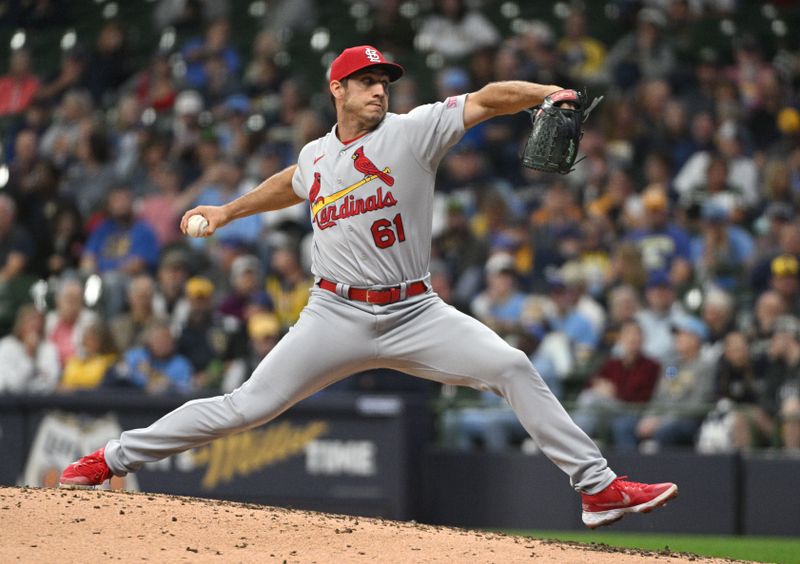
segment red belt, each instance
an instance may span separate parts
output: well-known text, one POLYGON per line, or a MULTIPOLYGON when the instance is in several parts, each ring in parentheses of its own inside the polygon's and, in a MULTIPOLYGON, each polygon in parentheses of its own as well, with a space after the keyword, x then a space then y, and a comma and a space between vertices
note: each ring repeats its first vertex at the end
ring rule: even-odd
MULTIPOLYGON (((385 305, 397 302, 403 299, 400 286, 378 289, 349 288, 347 295, 348 299, 381 305, 385 305)), ((427 287, 425 283, 421 281, 416 281, 407 285, 405 298, 407 298, 427 292, 427 287)), ((337 283, 329 281, 325 279, 320 279, 318 286, 323 289, 337 293, 337 283)))

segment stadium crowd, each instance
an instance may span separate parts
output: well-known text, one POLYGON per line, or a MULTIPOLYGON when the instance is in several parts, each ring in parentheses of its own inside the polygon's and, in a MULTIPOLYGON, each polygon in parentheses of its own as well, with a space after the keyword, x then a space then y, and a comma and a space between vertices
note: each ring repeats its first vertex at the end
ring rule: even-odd
MULTIPOLYGON (((405 1, 362 2, 369 25, 361 36, 402 62, 426 60, 426 68, 393 85, 389 110, 399 112, 498 80, 518 79, 588 89, 607 96, 587 126, 580 150, 586 157, 563 178, 523 169, 518 156, 531 122, 526 114, 495 119, 473 128, 443 160, 437 184, 431 270, 433 287, 447 302, 477 317, 525 352, 586 432, 621 449, 691 446, 707 451, 761 447, 800 449, 800 113, 797 95, 800 54, 777 33, 767 37, 740 31, 721 47, 706 45, 702 26, 735 13, 736 2, 670 0, 608 3, 617 31, 613 41, 597 39, 583 5, 563 3, 556 22, 516 18, 510 30, 498 24, 499 3, 405 1)), ((0 85, 3 154, 0 187, 0 393, 61 393, 106 387, 151 393, 211 394, 234 389, 297 319, 313 282, 309 269, 310 226, 307 205, 236 221, 207 240, 184 238, 178 230, 179 216, 192 205, 226 203, 293 162, 303 144, 324 134, 334 122, 321 66, 311 89, 287 59, 287 37, 323 24, 311 0, 271 2, 248 52, 238 47, 228 18, 233 2, 162 1, 146 5, 163 40, 138 67, 126 49, 125 22, 110 17, 93 35, 65 48, 57 72, 44 76, 25 44, 14 47, 0 85)), ((444 388, 443 438, 459 448, 505 449, 522 435, 513 413, 496 397, 479 394, 467 403, 444 388)), ((389 381, 372 375, 372 389, 386 389, 389 381)))

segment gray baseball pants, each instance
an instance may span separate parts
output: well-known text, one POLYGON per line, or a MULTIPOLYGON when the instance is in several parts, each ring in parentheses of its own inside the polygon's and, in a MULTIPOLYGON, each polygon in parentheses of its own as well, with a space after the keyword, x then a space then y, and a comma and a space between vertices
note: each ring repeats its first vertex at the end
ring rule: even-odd
POLYGON ((486 326, 443 302, 435 293, 430 292, 393 304, 382 306, 347 300, 331 292, 315 287, 298 321, 289 332, 261 362, 247 381, 231 393, 215 397, 192 400, 161 418, 147 428, 124 431, 118 440, 110 440, 105 449, 106 462, 114 474, 121 475, 138 470, 143 465, 210 442, 216 438, 258 426, 270 421, 299 401, 354 373, 372 368, 390 368, 433 381, 493 391, 506 399, 527 431, 545 455, 567 474, 576 490, 596 494, 616 478, 595 444, 570 418, 523 352, 513 348, 486 326))

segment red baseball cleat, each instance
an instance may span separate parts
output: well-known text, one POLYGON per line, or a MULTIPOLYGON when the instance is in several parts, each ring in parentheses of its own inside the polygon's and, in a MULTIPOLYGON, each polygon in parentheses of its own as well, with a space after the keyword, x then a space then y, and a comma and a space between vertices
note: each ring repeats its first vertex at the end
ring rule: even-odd
POLYGON ((104 454, 104 447, 93 453, 83 457, 69 465, 62 472, 59 483, 59 487, 70 488, 88 488, 100 485, 112 477, 112 473, 105 461, 104 454))
POLYGON ((665 505, 667 501, 677 496, 678 492, 677 484, 669 483, 649 484, 625 481, 626 476, 616 478, 608 487, 596 494, 582 494, 582 518, 585 525, 592 529, 613 523, 620 519, 627 513, 646 513, 657 507, 665 505))

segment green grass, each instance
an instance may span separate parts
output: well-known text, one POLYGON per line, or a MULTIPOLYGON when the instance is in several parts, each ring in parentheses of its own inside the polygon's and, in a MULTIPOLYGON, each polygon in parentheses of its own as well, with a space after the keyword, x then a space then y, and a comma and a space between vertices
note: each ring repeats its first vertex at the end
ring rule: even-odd
POLYGON ((554 539, 587 543, 603 543, 613 546, 658 551, 667 547, 674 552, 688 552, 700 555, 763 562, 772 562, 784 564, 800 563, 800 538, 772 537, 714 536, 679 534, 653 534, 586 531, 570 531, 564 532, 548 531, 503 530, 508 534, 532 537, 542 539, 554 539))

